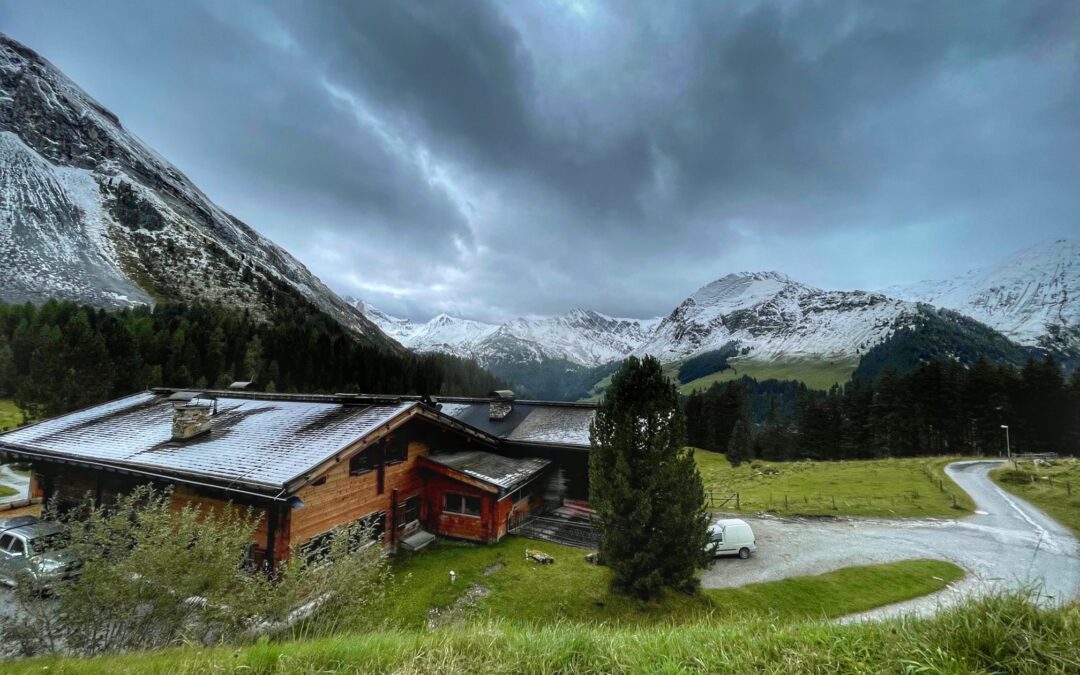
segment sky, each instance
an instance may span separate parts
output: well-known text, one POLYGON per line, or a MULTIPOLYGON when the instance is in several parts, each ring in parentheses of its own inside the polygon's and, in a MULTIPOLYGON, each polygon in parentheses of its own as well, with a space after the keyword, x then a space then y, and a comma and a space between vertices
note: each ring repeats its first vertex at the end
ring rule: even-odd
POLYGON ((695 289, 732 271, 778 270, 822 289, 869 289, 959 274, 1042 240, 1080 234, 1080 2, 774 0, 639 2, 501 0, 298 2, 77 2, 0 0, 0 30, 35 49, 121 118, 123 125, 187 174, 211 199, 294 254, 335 291, 363 299, 393 314, 421 320, 440 312, 490 321, 588 308, 618 316, 646 317, 667 313, 695 289))

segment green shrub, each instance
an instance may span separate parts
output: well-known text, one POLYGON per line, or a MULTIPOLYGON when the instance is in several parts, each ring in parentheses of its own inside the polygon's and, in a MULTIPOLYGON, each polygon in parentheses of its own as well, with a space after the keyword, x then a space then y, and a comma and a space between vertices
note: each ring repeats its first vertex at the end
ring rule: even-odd
POLYGON ((252 537, 260 522, 250 509, 233 508, 205 510, 193 504, 173 509, 171 490, 158 491, 147 485, 139 487, 109 506, 94 506, 89 497, 83 506, 61 516, 47 511, 47 517, 66 524, 70 547, 84 563, 81 576, 55 587, 48 598, 28 583, 16 589, 18 611, 0 621, 0 639, 23 654, 64 653, 88 656, 177 645, 239 642, 305 625, 311 633, 328 634, 344 615, 354 615, 378 600, 391 575, 382 546, 356 544, 370 541, 369 532, 358 524, 333 532, 325 553, 312 560, 296 551, 276 575, 254 566, 250 558, 252 537))

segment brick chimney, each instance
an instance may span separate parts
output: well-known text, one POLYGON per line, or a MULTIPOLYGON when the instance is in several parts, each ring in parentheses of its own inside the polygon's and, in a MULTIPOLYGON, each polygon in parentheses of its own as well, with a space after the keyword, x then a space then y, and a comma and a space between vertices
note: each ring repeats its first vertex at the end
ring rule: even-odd
POLYGON ((510 415, 513 409, 514 396, 514 392, 510 390, 497 390, 490 393, 491 400, 489 418, 492 420, 501 420, 510 415))
POLYGON ((212 425, 212 407, 209 400, 199 398, 199 394, 195 392, 176 392, 169 399, 173 406, 172 440, 177 441, 185 441, 211 431, 212 425))

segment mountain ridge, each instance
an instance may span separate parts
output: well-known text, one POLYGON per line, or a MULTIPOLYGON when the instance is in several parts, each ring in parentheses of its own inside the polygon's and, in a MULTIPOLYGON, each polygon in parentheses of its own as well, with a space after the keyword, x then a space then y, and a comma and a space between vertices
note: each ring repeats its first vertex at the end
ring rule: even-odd
POLYGON ((6 35, 0 34, 0 173, 3 177, 0 225, 0 299, 11 302, 39 302, 54 296, 103 307, 123 307, 165 300, 192 303, 208 301, 246 309, 265 319, 288 297, 325 312, 363 340, 397 350, 401 347, 327 287, 292 255, 216 205, 183 174, 123 127, 118 117, 86 93, 46 59, 6 35))

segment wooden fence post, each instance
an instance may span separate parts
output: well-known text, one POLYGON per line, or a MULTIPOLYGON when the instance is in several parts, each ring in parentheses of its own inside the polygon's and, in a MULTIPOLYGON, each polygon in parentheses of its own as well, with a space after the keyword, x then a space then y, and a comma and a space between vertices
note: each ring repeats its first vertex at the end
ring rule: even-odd
POLYGON ((740 501, 740 496, 738 492, 735 494, 736 510, 741 510, 740 501))
POLYGON ((1066 481, 1066 490, 1067 496, 1071 496, 1071 483, 1070 481, 1066 481))
POLYGON ((957 499, 955 494, 951 494, 952 501, 952 505, 953 509, 958 508, 957 499))
POLYGON ((784 506, 785 510, 788 510, 789 508, 788 496, 786 493, 784 496, 784 506))
POLYGON ((833 510, 836 510, 837 507, 836 506, 835 496, 833 494, 832 499, 832 506, 833 510))

